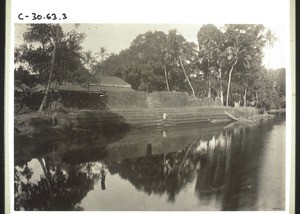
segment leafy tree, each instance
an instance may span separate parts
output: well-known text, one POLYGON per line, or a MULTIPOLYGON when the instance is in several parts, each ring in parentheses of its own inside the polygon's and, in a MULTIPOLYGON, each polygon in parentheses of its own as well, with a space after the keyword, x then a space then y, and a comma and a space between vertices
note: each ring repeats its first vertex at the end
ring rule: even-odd
POLYGON ((284 108, 285 108, 286 104, 286 73, 284 68, 280 68, 282 69, 279 69, 279 73, 277 77, 277 81, 275 82, 277 82, 276 89, 277 90, 281 100, 281 107, 284 108))
POLYGON ((256 73, 256 77, 254 83, 254 90, 256 99, 257 107, 264 110, 277 109, 280 107, 280 101, 279 96, 280 98, 278 91, 272 86, 274 86, 274 82, 271 74, 267 70, 266 68, 262 68, 256 73))
POLYGON ((136 38, 132 43, 132 48, 136 51, 137 57, 137 63, 141 62, 141 67, 140 65, 143 82, 141 83, 148 88, 148 84, 155 85, 155 80, 158 85, 155 90, 163 90, 161 89, 169 90, 169 86, 167 70, 167 58, 168 58, 167 54, 168 50, 167 43, 167 38, 166 34, 160 31, 152 32, 147 32, 136 37, 136 38), (164 82, 166 83, 164 87, 164 82))
POLYGON ((266 40, 264 33, 264 29, 263 25, 225 25, 225 38, 226 36, 225 43, 226 48, 223 53, 226 58, 226 62, 229 68, 227 90, 226 105, 229 106, 229 101, 230 87, 232 79, 232 74, 238 65, 246 69, 251 69, 253 62, 260 62, 261 65, 262 53, 262 48, 265 44, 266 40), (255 61, 252 59, 256 59, 255 61))
POLYGON ((199 46, 199 58, 201 70, 203 72, 205 80, 207 83, 208 89, 207 96, 211 98, 211 90, 212 86, 211 81, 214 81, 211 77, 215 76, 219 83, 219 87, 218 94, 222 101, 223 99, 223 91, 221 82, 222 80, 222 72, 221 55, 223 46, 223 34, 216 26, 209 24, 201 27, 197 35, 198 42, 199 46))
POLYGON ((190 81, 184 65, 184 63, 190 63, 195 60, 197 56, 196 51, 196 47, 197 47, 195 43, 190 43, 186 41, 182 35, 178 35, 176 34, 176 30, 170 30, 169 33, 169 38, 171 45, 172 43, 172 48, 175 60, 177 59, 178 60, 186 79, 192 91, 193 96, 196 97, 195 95, 195 91, 190 81))
POLYGON ((285 75, 286 75, 284 67, 279 69, 273 70, 274 69, 268 70, 268 72, 267 73, 271 83, 272 83, 272 89, 276 91, 278 97, 277 98, 280 102, 279 106, 277 107, 285 108, 286 96, 286 80, 285 75))
POLYGON ((82 85, 86 84, 86 81, 89 75, 87 71, 84 67, 81 61, 81 54, 82 48, 81 44, 84 39, 85 34, 81 34, 74 31, 63 33, 62 27, 57 24, 29 24, 27 30, 24 34, 24 42, 23 48, 15 48, 19 50, 19 56, 16 63, 27 64, 27 69, 31 74, 36 76, 36 83, 45 85, 46 87, 45 95, 40 107, 40 111, 43 110, 47 102, 49 90, 50 91, 54 89, 63 82, 70 82, 77 83, 82 85))
POLYGON ((100 47, 100 49, 98 53, 95 54, 101 57, 101 63, 105 61, 103 60, 107 59, 105 58, 109 56, 109 53, 108 55, 106 48, 104 47, 100 47))
POLYGON ((91 73, 92 73, 92 69, 93 69, 96 62, 95 56, 94 58, 91 50, 88 51, 84 52, 83 51, 82 61, 83 59, 83 64, 87 70, 88 69, 90 72, 91 73))
POLYGON ((270 54, 270 49, 274 44, 274 43, 277 39, 273 32, 269 29, 268 28, 266 35, 267 42, 268 46, 268 58, 267 67, 269 71, 270 67, 269 69, 270 54))
POLYGON ((170 62, 170 56, 168 52, 170 49, 168 46, 167 35, 160 31, 152 32, 151 31, 138 35, 132 42, 129 48, 120 52, 118 55, 114 54, 107 58, 103 63, 99 63, 96 67, 96 71, 105 75, 115 75, 125 80, 131 84, 134 89, 145 91, 153 91, 170 90, 168 69, 172 66, 170 62))
MULTIPOLYGON (((51 65, 50 72, 46 89, 45 94, 40 107, 39 110, 40 111, 42 111, 46 104, 47 99, 51 82, 52 80, 54 64, 55 57, 57 46, 57 41, 53 41, 53 39, 51 36, 49 39, 53 46, 53 49, 51 59, 51 65)), ((54 40, 58 40, 59 34, 59 25, 57 25, 56 28, 56 34, 54 38, 54 40)), ((43 46, 43 41, 42 44, 43 46)), ((28 37, 28 34, 27 35, 28 37)))

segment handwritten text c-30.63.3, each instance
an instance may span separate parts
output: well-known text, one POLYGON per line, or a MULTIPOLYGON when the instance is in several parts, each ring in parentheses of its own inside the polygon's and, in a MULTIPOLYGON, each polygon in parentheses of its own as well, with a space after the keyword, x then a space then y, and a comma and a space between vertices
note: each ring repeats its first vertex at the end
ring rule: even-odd
POLYGON ((51 13, 43 14, 33 13, 29 14, 19 13, 18 15, 18 19, 22 21, 28 21, 45 20, 58 20, 56 21, 62 20, 66 20, 68 18, 66 14, 67 13, 51 13))

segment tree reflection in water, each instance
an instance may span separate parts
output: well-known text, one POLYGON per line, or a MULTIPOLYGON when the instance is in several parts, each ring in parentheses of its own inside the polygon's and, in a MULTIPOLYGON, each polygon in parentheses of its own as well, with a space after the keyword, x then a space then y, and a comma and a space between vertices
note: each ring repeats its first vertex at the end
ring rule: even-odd
POLYGON ((47 158, 41 159, 39 161, 43 170, 43 174, 37 183, 30 182, 31 175, 31 170, 26 165, 20 170, 15 169, 15 210, 60 210, 64 211, 69 210, 82 210, 82 208, 78 205, 80 202, 94 186, 94 182, 99 179, 99 174, 91 172, 89 169, 91 163, 79 165, 65 165, 51 158, 47 158), (21 178, 22 174, 26 176, 26 181, 24 182, 21 178))
MULTIPOLYGON (((200 203, 190 209, 195 210, 213 206, 213 210, 244 210, 255 209, 258 191, 259 175, 260 166, 263 162, 263 152, 266 144, 259 141, 269 132, 272 126, 261 125, 247 128, 218 129, 214 132, 205 132, 206 128, 183 129, 168 130, 164 132, 151 130, 147 132, 143 131, 136 131, 127 135, 120 141, 105 145, 93 144, 71 144, 59 145, 56 152, 45 153, 41 156, 33 156, 40 161, 39 168, 43 171, 41 177, 37 182, 33 182, 32 176, 34 170, 24 160, 33 158, 28 157, 18 160, 15 169, 15 210, 82 210, 81 202, 94 187, 96 182, 100 188, 94 190, 111 194, 114 188, 106 185, 106 176, 107 170, 111 175, 118 174, 114 181, 120 177, 130 182, 138 191, 151 195, 165 196, 170 204, 176 205, 182 198, 179 194, 191 189, 195 194, 190 196, 186 193, 182 194, 200 203)), ((112 196, 108 200, 113 200, 119 198, 112 196)), ((115 207, 104 207, 108 210, 115 207)), ((208 131, 213 127, 207 127, 208 131)), ((103 198, 107 194, 101 194, 103 198)), ((93 197, 93 201, 98 199, 93 197)))
POLYGON ((56 155, 51 153, 44 158, 38 158, 40 166, 43 172, 39 181, 36 183, 30 181, 33 170, 29 168, 27 164, 21 167, 15 167, 15 210, 60 210, 64 211, 71 210, 82 210, 82 208, 78 205, 88 192, 94 188, 94 183, 100 179, 100 170, 98 164, 93 160, 103 158, 107 156, 107 146, 103 145, 92 149, 93 153, 89 147, 85 150, 76 150, 67 152, 62 155, 56 155), (25 176, 26 180, 23 179, 25 176))
MULTIPOLYGON (((52 144, 57 146, 46 145, 44 148, 39 147, 26 147, 34 152, 30 154, 27 150, 17 146, 14 150, 19 152, 15 162, 15 176, 14 180, 15 190, 15 210, 56 210, 60 211, 75 210, 84 210, 79 205, 82 199, 86 196, 88 192, 94 188, 94 184, 101 178, 101 171, 96 162, 108 156, 107 151, 107 144, 99 144, 99 142, 89 142, 82 144, 67 141, 65 142, 59 142, 52 144), (36 183, 31 181, 33 169, 28 166, 28 162, 24 161, 33 158, 37 159, 42 170, 42 174, 40 178, 36 183), (38 156, 39 152, 43 155, 38 156), (22 153, 25 158, 22 158, 22 153), (51 148, 49 150, 45 148, 51 148)), ((118 135, 111 139, 107 138, 107 142, 117 139, 118 135)), ((105 181, 102 176, 102 181, 105 181)))
MULTIPOLYGON (((36 183, 30 182, 31 171, 26 164, 23 168, 15 167, 15 210, 81 210, 82 208, 78 205, 88 192, 94 188, 95 182, 100 181, 102 191, 106 189, 105 183, 106 173, 104 170, 104 166, 100 167, 98 163, 102 159, 111 174, 119 174, 123 179, 127 179, 139 190, 150 194, 167 195, 170 202, 175 202, 176 196, 186 185, 196 179, 195 190, 199 198, 208 196, 220 190, 224 187, 224 177, 226 173, 228 161, 228 152, 230 152, 230 136, 224 132, 217 136, 216 134, 204 135, 185 146, 181 149, 177 151, 157 154, 153 154, 153 145, 150 143, 145 144, 143 156, 137 158, 118 160, 118 158, 107 158, 112 154, 109 150, 108 145, 92 146, 85 145, 88 148, 81 148, 51 155, 47 155, 43 158, 39 158, 39 162, 43 172, 40 180, 36 183), (29 178, 25 181, 19 178, 21 176, 29 178)), ((168 135, 164 134, 162 144, 169 143, 168 135)))
POLYGON ((174 202, 177 194, 190 182, 191 182, 197 177, 195 189, 199 196, 200 199, 202 194, 210 194, 214 191, 222 189, 224 186, 224 177, 226 172, 227 154, 230 148, 230 136, 221 133, 217 138, 213 137, 209 140, 204 141, 200 140, 196 143, 191 144, 182 149, 175 152, 164 154, 149 155, 148 149, 152 147, 147 145, 147 156, 130 159, 126 159, 119 161, 105 161, 111 174, 117 173, 124 179, 128 180, 139 190, 150 194, 167 194, 169 202, 174 202))
POLYGON ((210 141, 200 141, 200 145, 198 146, 198 150, 201 154, 200 161, 200 168, 198 172, 196 181, 195 190, 199 198, 200 199, 210 197, 213 195, 219 195, 220 191, 224 188, 226 174, 228 169, 228 165, 231 139, 230 135, 224 134, 223 133, 217 138, 213 137, 210 141), (203 149, 205 152, 204 154, 203 149))
MULTIPOLYGON (((56 138, 43 137, 45 130, 29 138, 15 132, 15 162, 14 191, 15 197, 14 210, 56 210, 60 211, 83 210, 79 205, 81 201, 94 186, 101 176, 101 172, 95 161, 99 161, 107 156, 107 145, 120 139, 125 135, 129 127, 118 115, 107 112, 106 114, 100 115, 104 125, 99 126, 92 126, 87 129, 79 129, 68 132, 62 133, 64 139, 56 142, 56 138), (42 170, 42 174, 37 182, 31 182, 34 169, 30 168, 27 163, 33 159, 37 159, 42 170), (113 117, 118 123, 112 125, 109 121, 113 117), (98 133, 101 129, 101 135, 96 135, 91 133, 98 133)), ((89 111, 80 116, 94 118, 95 114, 89 115, 89 111)), ((102 174, 102 183, 105 184, 105 179, 102 174)))
POLYGON ((104 170, 104 166, 102 164, 102 167, 100 171, 101 173, 101 189, 104 190, 106 189, 105 182, 107 172, 104 170))

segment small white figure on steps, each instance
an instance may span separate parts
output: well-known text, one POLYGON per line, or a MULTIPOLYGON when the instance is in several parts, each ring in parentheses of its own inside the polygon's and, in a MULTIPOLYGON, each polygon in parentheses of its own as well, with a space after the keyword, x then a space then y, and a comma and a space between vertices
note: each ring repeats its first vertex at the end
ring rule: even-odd
POLYGON ((167 118, 167 114, 165 113, 163 113, 163 119, 166 120, 167 118))
POLYGON ((167 135, 166 131, 163 131, 163 137, 167 137, 167 135))

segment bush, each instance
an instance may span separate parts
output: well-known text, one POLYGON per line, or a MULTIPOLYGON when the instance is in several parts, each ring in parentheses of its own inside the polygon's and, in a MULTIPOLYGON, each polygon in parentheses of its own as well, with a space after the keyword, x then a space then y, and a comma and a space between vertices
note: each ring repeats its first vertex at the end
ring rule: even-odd
POLYGON ((22 113, 26 113, 38 110, 40 106, 44 95, 41 93, 37 93, 19 92, 15 92, 14 97, 14 102, 15 113, 17 114, 22 113))
POLYGON ((282 108, 286 108, 286 101, 285 97, 281 97, 280 100, 280 107, 282 108))

